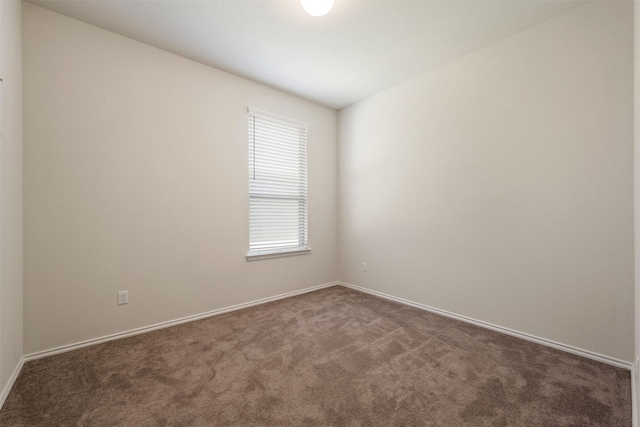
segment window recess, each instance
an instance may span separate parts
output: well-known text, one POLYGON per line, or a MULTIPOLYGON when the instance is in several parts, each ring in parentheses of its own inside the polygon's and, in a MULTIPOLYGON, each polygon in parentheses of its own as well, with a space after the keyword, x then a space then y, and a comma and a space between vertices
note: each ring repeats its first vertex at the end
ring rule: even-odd
POLYGON ((255 109, 248 109, 249 161, 249 248, 247 260, 308 253, 311 249, 308 244, 307 155, 307 139, 308 125, 297 121, 255 109))

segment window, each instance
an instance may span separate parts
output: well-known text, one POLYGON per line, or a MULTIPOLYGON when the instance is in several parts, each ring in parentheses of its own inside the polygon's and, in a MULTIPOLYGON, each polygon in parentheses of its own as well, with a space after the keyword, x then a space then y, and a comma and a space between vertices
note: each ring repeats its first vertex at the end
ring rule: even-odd
POLYGON ((250 108, 248 115, 249 155, 249 191, 250 243, 247 259, 252 259, 304 253, 309 251, 308 242, 307 189, 307 124, 250 108))

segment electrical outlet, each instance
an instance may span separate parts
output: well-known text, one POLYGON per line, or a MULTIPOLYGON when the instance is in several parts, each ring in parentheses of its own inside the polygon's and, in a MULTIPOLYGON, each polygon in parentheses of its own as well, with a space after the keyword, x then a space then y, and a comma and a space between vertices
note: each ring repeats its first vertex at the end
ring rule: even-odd
POLYGON ((128 291, 119 291, 118 294, 118 305, 128 304, 128 291))
POLYGON ((363 262, 362 266, 362 270, 363 272, 367 272, 368 270, 368 266, 366 262, 363 262))

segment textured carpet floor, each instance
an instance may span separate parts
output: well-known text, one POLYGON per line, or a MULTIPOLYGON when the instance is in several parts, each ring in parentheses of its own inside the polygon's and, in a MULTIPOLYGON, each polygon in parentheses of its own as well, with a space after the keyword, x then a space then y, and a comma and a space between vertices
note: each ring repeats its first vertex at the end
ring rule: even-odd
POLYGON ((69 352, 27 363, 0 413, 0 425, 5 426, 192 426, 234 425, 243 426, 324 425, 351 426, 631 426, 631 388, 629 371, 617 368, 340 287, 335 287, 174 327, 69 352))

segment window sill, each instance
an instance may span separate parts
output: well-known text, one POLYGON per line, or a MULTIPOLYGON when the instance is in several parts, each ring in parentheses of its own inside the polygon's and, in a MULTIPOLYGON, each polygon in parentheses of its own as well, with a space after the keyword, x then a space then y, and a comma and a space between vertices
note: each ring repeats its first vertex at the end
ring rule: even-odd
POLYGON ((264 259, 276 258, 283 257, 309 254, 311 251, 311 247, 304 249, 299 249, 287 251, 276 252, 257 254, 247 254, 246 257, 247 261, 252 261, 264 259))

